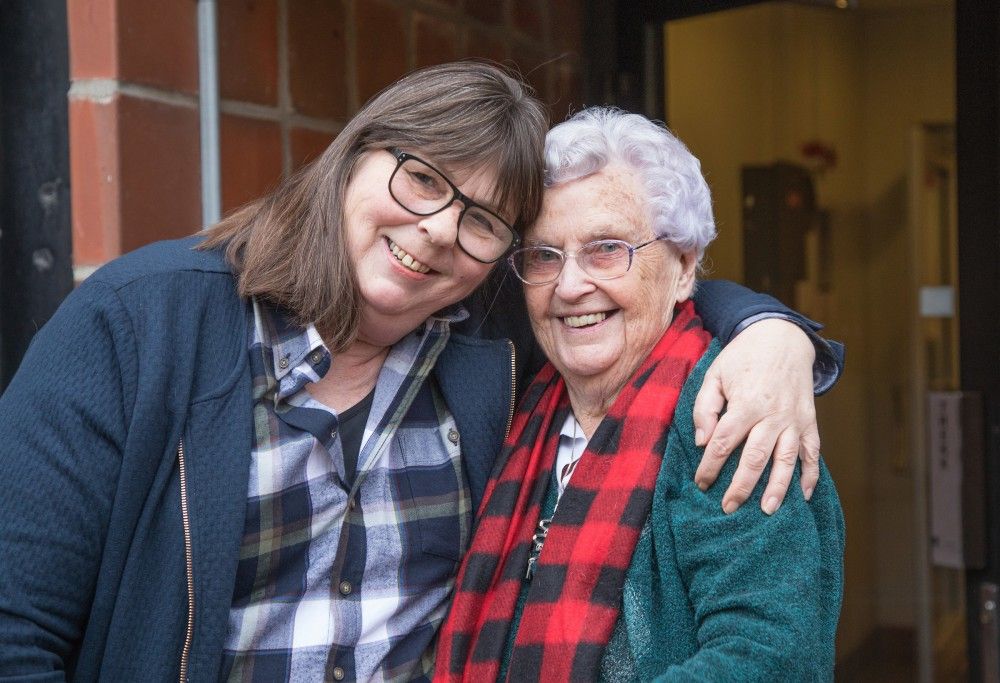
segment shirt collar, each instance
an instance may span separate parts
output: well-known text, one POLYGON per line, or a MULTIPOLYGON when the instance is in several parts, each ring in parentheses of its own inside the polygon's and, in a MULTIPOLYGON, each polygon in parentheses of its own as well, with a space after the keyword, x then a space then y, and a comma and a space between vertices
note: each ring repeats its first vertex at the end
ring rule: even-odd
MULTIPOLYGON (((332 356, 312 322, 304 328, 296 323, 288 311, 261 301, 253 297, 253 308, 258 340, 270 353, 271 371, 279 387, 278 398, 297 392, 299 382, 283 382, 302 362, 308 362, 317 377, 322 378, 331 366, 332 356)), ((434 328, 448 327, 469 318, 469 313, 459 302, 433 313, 425 322, 423 331, 417 333, 421 336, 434 328)))
POLYGON ((272 374, 280 387, 282 380, 304 362, 308 362, 315 373, 320 378, 325 375, 330 366, 331 356, 314 324, 310 324, 305 327, 298 325, 287 311, 261 302, 255 297, 253 301, 258 340, 269 353, 272 374))
POLYGON ((449 323, 449 324, 461 322, 469 318, 470 314, 461 303, 456 303, 438 311, 431 315, 429 320, 436 320, 449 323))
POLYGON ((564 437, 570 440, 579 439, 587 440, 582 427, 576 419, 574 413, 570 410, 560 430, 560 437, 564 437))

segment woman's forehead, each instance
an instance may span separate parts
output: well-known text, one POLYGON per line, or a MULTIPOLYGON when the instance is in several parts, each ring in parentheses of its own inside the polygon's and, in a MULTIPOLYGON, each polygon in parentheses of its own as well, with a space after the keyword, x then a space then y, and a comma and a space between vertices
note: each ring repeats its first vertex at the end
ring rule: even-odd
POLYGON ((645 238, 650 229, 642 197, 637 195, 640 190, 630 177, 602 172, 546 189, 542 212, 537 220, 526 232, 526 239, 550 242, 556 239, 570 239, 583 242, 604 238, 629 239, 645 238))

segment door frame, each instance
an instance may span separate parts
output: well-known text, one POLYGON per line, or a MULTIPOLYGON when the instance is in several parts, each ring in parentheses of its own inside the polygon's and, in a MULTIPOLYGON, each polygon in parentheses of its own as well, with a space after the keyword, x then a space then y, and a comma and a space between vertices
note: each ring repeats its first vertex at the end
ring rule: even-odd
POLYGON ((986 583, 1000 584, 1000 371, 997 360, 1000 337, 1000 151, 1000 7, 996 3, 956 0, 956 136, 958 197, 960 348, 961 390, 980 393, 983 400, 983 465, 985 473, 979 491, 984 501, 984 519, 978 520, 986 534, 986 567, 966 571, 970 680, 1000 680, 1000 670, 983 671, 984 647, 996 651, 1000 643, 985 642, 980 618, 982 606, 981 589, 986 583))

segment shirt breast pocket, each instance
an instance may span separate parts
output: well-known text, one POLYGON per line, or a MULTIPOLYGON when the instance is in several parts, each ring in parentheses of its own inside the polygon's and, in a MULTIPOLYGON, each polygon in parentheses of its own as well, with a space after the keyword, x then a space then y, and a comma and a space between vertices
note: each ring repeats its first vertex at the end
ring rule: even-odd
MULTIPOLYGON (((446 438, 429 439, 426 432, 416 439, 413 433, 397 434, 397 441, 404 466, 400 481, 408 490, 404 494, 409 499, 401 503, 404 507, 405 525, 413 532, 415 544, 422 553, 458 564, 467 548, 472 520, 471 499, 468 486, 461 465, 459 446, 446 438)), ((453 425, 446 424, 434 429, 440 437, 440 432, 457 434, 453 425)))

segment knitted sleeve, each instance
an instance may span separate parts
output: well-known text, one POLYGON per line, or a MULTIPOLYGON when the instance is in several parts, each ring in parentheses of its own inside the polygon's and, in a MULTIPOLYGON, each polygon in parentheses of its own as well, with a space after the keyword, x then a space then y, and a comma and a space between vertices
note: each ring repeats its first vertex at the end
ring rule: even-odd
POLYGON ((105 537, 125 439, 136 360, 130 322, 114 292, 105 284, 88 281, 69 296, 47 325, 37 333, 15 377, 0 400, 0 658, 0 678, 30 676, 32 681, 65 680, 64 670, 85 625, 105 543, 105 537))
POLYGON ((738 458, 730 458, 720 478, 707 492, 701 492, 692 480, 703 451, 694 446, 691 406, 712 353, 707 355, 689 379, 677 408, 651 517, 661 576, 680 576, 693 616, 687 621, 696 650, 687 660, 668 668, 657 680, 729 680, 752 681, 793 680, 833 680, 834 640, 842 593, 843 519, 829 472, 824 467, 811 503, 801 495, 796 472, 784 504, 770 517, 760 511, 760 498, 769 475, 766 471, 751 499, 732 515, 723 514, 720 501, 734 474, 738 458), (665 562, 677 563, 665 572, 665 562))

